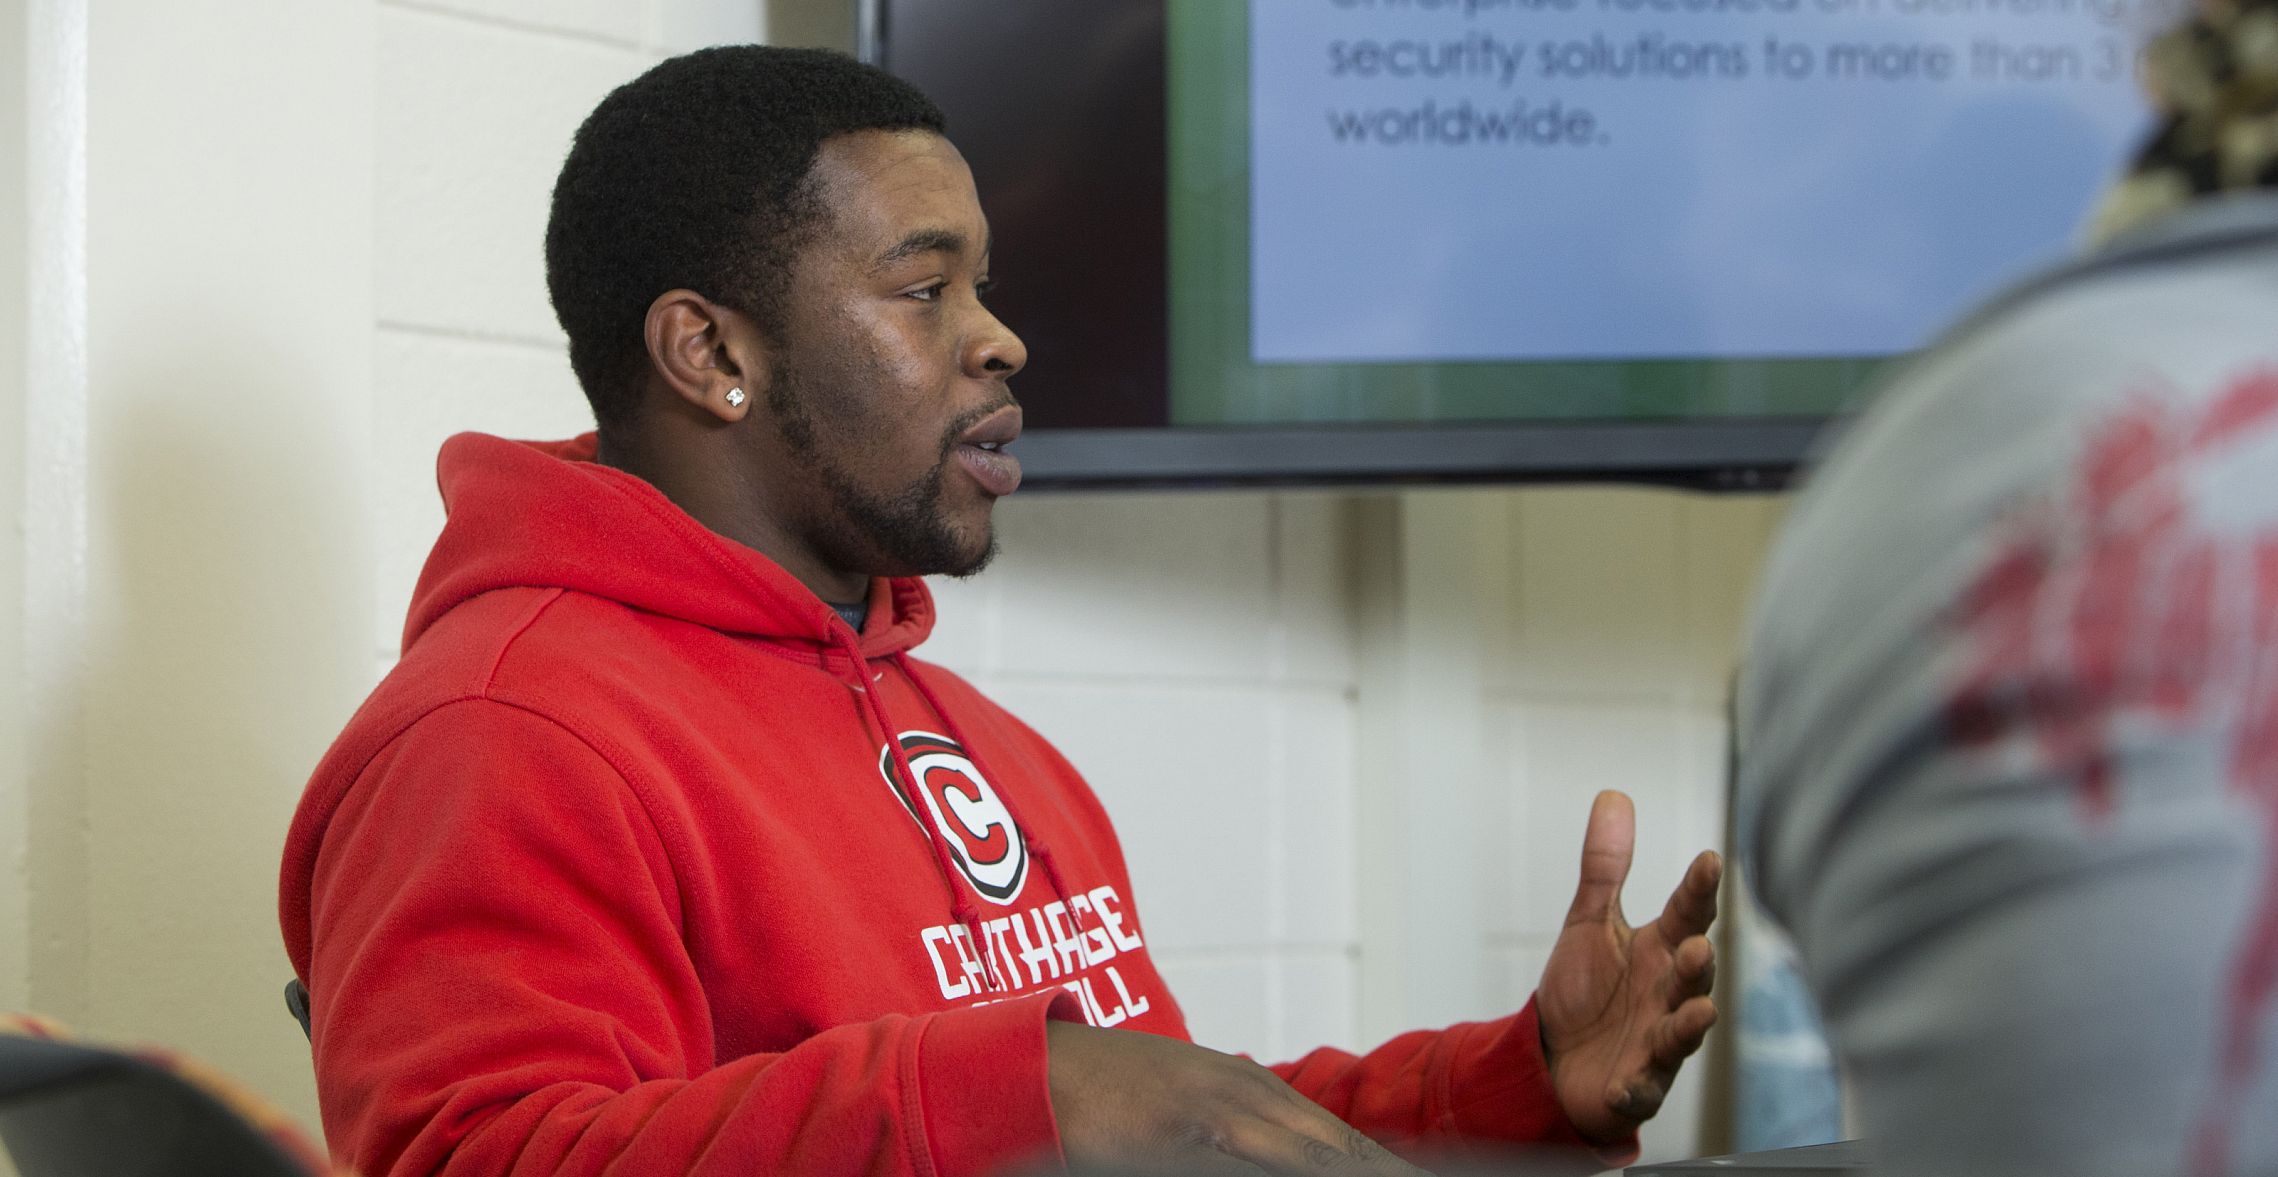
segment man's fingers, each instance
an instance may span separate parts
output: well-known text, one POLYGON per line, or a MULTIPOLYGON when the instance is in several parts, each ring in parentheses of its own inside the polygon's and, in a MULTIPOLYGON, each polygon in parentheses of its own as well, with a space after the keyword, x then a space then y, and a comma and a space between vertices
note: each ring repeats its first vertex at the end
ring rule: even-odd
POLYGON ((1665 1098, 1670 1075, 1659 1074, 1610 1088, 1607 1097, 1607 1104, 1616 1114, 1634 1122, 1642 1122, 1656 1114, 1665 1098))
POLYGON ((1717 1021, 1717 1012, 1712 998, 1697 996, 1687 1000, 1658 1024, 1649 1036, 1649 1066, 1657 1072, 1664 1071, 1672 1074, 1681 1063, 1699 1049, 1708 1031, 1717 1021))
POLYGON ((1689 998, 1707 995, 1713 988, 1715 955, 1713 945, 1705 935, 1697 935, 1680 942, 1673 955, 1669 1002, 1673 1006, 1680 1005, 1689 998))
POLYGON ((1424 1171, 1404 1162, 1357 1129, 1344 1122, 1273 1075, 1271 1081, 1285 1097, 1273 1109, 1260 1109, 1268 1126, 1279 1129, 1281 1134, 1269 1133, 1257 1139, 1256 1146, 1269 1151, 1256 1156, 1247 1149, 1236 1150, 1245 1157, 1266 1165, 1275 1172, 1381 1174, 1391 1177, 1419 1177, 1424 1171))
POLYGON ((1076 1173, 1110 1172, 1120 1177, 1127 1173, 1148 1175, 1152 1177, 1183 1177, 1187 1174, 1201 1174, 1207 1177, 1262 1177, 1275 1172, 1208 1145, 1197 1145, 1183 1149, 1166 1163, 1128 1170, 1121 1168, 1108 1169, 1082 1165, 1072 1166, 1076 1173))
POLYGON ((1665 936, 1672 943, 1705 932, 1713 922, 1717 911, 1717 896, 1723 868, 1722 858, 1712 851, 1703 851, 1693 860, 1676 890, 1672 892, 1659 922, 1665 936))
POLYGON ((1631 865, 1635 835, 1634 809, 1629 798, 1618 791, 1600 791, 1593 804, 1584 836, 1579 883, 1566 920, 1567 926, 1619 917, 1620 892, 1631 865))
POLYGON ((1230 1133, 1220 1146, 1236 1157, 1273 1173, 1298 1175, 1333 1174, 1357 1177, 1428 1177, 1424 1171, 1406 1163, 1354 1129, 1329 1116, 1334 1128, 1325 1131, 1316 1125, 1295 1128, 1263 1119, 1250 1120, 1230 1133))
POLYGON ((1682 1062, 1698 1050, 1717 1017, 1713 1001, 1704 995, 1686 1001, 1648 1032, 1648 1057, 1644 1073, 1611 1085, 1606 1097, 1608 1107, 1623 1118, 1639 1122, 1657 1113, 1682 1062))

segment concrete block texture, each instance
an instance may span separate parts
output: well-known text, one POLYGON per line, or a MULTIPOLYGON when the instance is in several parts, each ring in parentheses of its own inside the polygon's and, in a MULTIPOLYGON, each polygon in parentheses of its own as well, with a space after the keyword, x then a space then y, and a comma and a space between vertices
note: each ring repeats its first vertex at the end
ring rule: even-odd
POLYGON ((1293 948, 1277 954, 1277 986, 1281 1007, 1272 1061, 1289 1061, 1321 1046, 1361 1052, 1378 1044, 1359 1037, 1354 1010, 1357 1005, 1357 962, 1353 951, 1324 948, 1293 948))
POLYGON ((1654 919, 1694 855, 1719 844, 1721 801, 1712 725, 1695 714, 1677 707, 1527 702, 1504 705, 1505 721, 1523 739, 1523 751, 1509 763, 1510 779, 1503 791, 1511 883, 1517 899, 1508 928, 1517 936, 1554 939, 1573 895, 1588 812, 1598 790, 1615 787, 1631 795, 1638 811, 1635 855, 1624 897, 1625 911, 1633 923, 1654 919))
POLYGON ((381 7, 431 12, 499 26, 519 32, 552 34, 639 49, 647 42, 654 22, 654 4, 640 0, 381 0, 381 7))
POLYGON ((1521 941, 1501 941, 1491 946, 1486 956, 1490 972, 1489 989, 1495 999, 1512 1009, 1518 1009, 1531 999, 1538 984, 1552 945, 1548 937, 1521 941))
POLYGON ((1098 673, 1124 678, 1259 682, 1269 677, 1275 604, 1270 499, 1256 494, 1074 494, 1008 499, 998 510, 1005 551, 992 574, 1002 582, 1004 621, 996 654, 1000 666, 1010 673, 1098 673))
POLYGON ((1748 606, 1753 596, 1757 577, 1787 500, 1769 495, 1690 497, 1683 507, 1679 552, 1684 587, 1681 626, 1685 639, 1683 675, 1696 700, 1722 703, 1733 679, 1748 606))
POLYGON ((1572 694, 1671 697, 1679 688, 1679 655, 1685 639, 1682 550, 1683 500, 1672 493, 1625 489, 1533 490, 1517 497, 1511 513, 1517 532, 1509 575, 1517 608, 1502 620, 1501 656, 1493 659, 1487 675, 1516 689, 1572 694))
POLYGON ((1257 688, 1194 689, 1068 680, 1043 683, 1007 678, 994 687, 994 697, 1052 741, 1086 777, 1116 823, 1132 875, 1133 899, 1150 945, 1159 953, 1198 949, 1262 948, 1274 942, 1278 919, 1273 851, 1279 820, 1271 799, 1268 713, 1278 702, 1257 688))
POLYGON ((927 579, 936 606, 936 624, 927 641, 916 652, 917 657, 946 667, 972 680, 978 680, 995 668, 993 653, 1000 613, 998 606, 1001 579, 987 570, 975 576, 964 578, 937 576, 927 579))
POLYGON ((379 10, 376 134, 377 305, 380 320, 481 336, 552 342, 561 338, 544 287, 543 230, 553 184, 577 125, 608 91, 653 64, 654 56, 637 48, 538 33, 430 9, 389 5, 379 10))
POLYGON ((661 55, 673 55, 712 45, 767 41, 767 5, 761 0, 656 0, 647 39, 650 48, 661 55))
POLYGON ((436 483, 436 457, 442 442, 453 434, 471 430, 518 438, 549 439, 573 436, 593 428, 591 414, 560 348, 475 340, 443 333, 384 328, 375 337, 375 396, 373 409, 380 552, 375 648, 383 657, 395 654, 414 583, 445 518, 436 483))
POLYGON ((1349 951, 1298 950, 1268 953, 1165 954, 1158 964, 1179 1000, 1197 1042, 1212 1049, 1242 1054, 1264 1064, 1292 1061, 1317 1048, 1328 1047, 1360 1052, 1377 1044, 1360 1040, 1353 1027, 1355 965, 1349 951))
MULTIPOLYGON (((586 40, 615 47, 637 49, 659 58, 714 45, 766 42, 769 10, 784 4, 785 0, 640 0, 381 0, 381 7, 425 11, 530 34, 586 40)), ((828 8, 842 0, 791 0, 795 7, 828 8)))
POLYGON ((1770 496, 1712 496, 1630 488, 1532 489, 1506 499, 1508 562, 1488 679, 1497 688, 1575 696, 1660 698, 1693 702, 1722 702, 1728 687, 1746 603, 1784 500, 1770 496))
POLYGON ((1361 834, 1356 819, 1359 787, 1355 753, 1357 719, 1354 700, 1348 690, 1285 688, 1276 694, 1272 754, 1276 762, 1271 778, 1277 844, 1269 848, 1284 899, 1277 933, 1286 943, 1298 946, 1352 946, 1359 940, 1356 865, 1361 834))
POLYGON ((1247 953, 1197 956, 1158 951, 1157 966, 1179 1002, 1195 1042, 1218 1051, 1247 1055, 1261 1062, 1277 1061, 1280 1042, 1274 1012, 1276 993, 1273 963, 1266 953, 1247 953))
POLYGON ((1269 658, 1275 680, 1306 684, 1350 686, 1357 675, 1350 496, 1322 492, 1281 494, 1271 497, 1272 570, 1276 615, 1269 658))

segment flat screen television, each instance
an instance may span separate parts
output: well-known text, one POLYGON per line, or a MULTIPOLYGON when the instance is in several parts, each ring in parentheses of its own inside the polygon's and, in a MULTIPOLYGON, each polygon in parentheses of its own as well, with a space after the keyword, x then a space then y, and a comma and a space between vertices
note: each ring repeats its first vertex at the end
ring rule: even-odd
POLYGON ((992 306, 1029 344, 1030 367, 1014 381, 1030 426, 1017 447, 1032 487, 1405 483, 1607 479, 1735 489, 1777 485, 1872 376, 1980 300, 2065 254, 2099 190, 2148 121, 2133 75, 2142 41, 2168 0, 862 0, 862 53, 932 94, 974 171, 994 235, 992 306))

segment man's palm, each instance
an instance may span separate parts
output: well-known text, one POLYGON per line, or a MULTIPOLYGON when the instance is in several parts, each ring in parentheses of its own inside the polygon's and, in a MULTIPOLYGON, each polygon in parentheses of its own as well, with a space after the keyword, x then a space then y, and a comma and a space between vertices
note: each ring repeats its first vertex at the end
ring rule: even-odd
POLYGON ((1717 1016, 1710 992, 1714 955, 1705 934, 1714 917, 1721 862, 1711 851, 1697 856, 1659 918, 1633 931, 1623 917, 1619 898, 1634 848, 1634 810, 1626 795, 1605 791, 1595 800, 1584 840, 1581 877, 1574 900, 1538 987, 1538 1011, 1556 1093, 1570 1120, 1590 1139, 1609 1142, 1627 1135, 1658 1109, 1681 1062, 1696 1050, 1717 1016))

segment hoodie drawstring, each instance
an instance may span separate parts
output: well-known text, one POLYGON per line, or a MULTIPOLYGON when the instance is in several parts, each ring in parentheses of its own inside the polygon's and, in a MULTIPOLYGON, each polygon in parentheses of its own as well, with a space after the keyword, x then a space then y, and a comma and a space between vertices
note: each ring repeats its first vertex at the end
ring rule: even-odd
MULTIPOLYGON (((911 809, 924 830, 937 867, 950 898, 950 915, 968 934, 983 964, 981 981, 990 992, 1008 989, 992 961, 978 910, 957 881, 957 870, 949 852, 947 840, 901 743, 900 734, 874 685, 857 682, 857 688, 884 737, 892 764, 899 773, 911 809)), ((996 794, 1021 839, 1025 853, 1038 862, 1059 901, 1066 907, 1068 892, 1050 852, 1041 839, 1031 836, 1010 795, 996 782, 996 794)), ((892 659, 926 703, 984 780, 996 781, 957 724, 900 653, 892 659)), ((838 645, 850 660, 850 670, 859 677, 868 675, 868 663, 849 629, 840 634, 838 645)), ((1068 917, 1073 928, 1076 912, 1068 905, 1068 917)))
MULTIPOLYGON (((986 951, 977 911, 956 883, 956 871, 943 834, 921 792, 921 786, 901 744, 898 731, 885 708, 879 692, 867 684, 858 681, 856 688, 865 700, 873 719, 881 729, 892 764, 899 773, 908 805, 924 830, 950 901, 951 916, 973 937, 977 952, 986 951)), ((848 630, 838 643, 850 661, 850 669, 859 679, 868 674, 868 663, 848 630)))
POLYGON ((1050 847, 1023 816, 1004 779, 996 775, 985 763, 978 747, 966 737, 949 711, 909 663, 906 654, 896 653, 892 658, 928 707, 947 729, 945 733, 963 749, 966 756, 982 779, 993 782, 1000 802, 1014 825, 1021 833, 1027 852, 1041 867, 1056 899, 1067 907, 1071 928, 1076 918, 1074 908, 1068 904, 1071 893, 1065 885, 1050 847))

